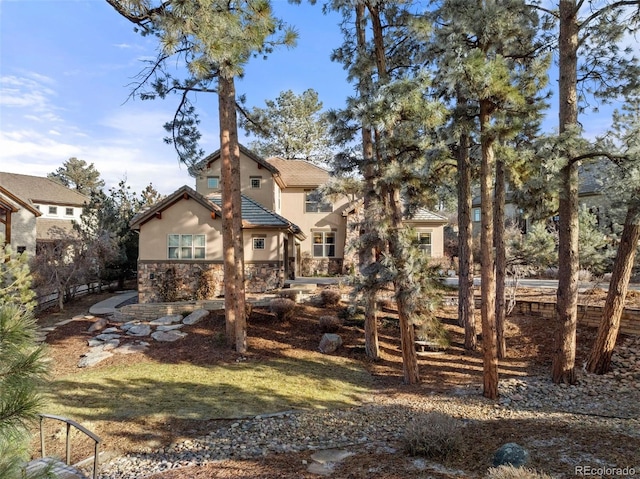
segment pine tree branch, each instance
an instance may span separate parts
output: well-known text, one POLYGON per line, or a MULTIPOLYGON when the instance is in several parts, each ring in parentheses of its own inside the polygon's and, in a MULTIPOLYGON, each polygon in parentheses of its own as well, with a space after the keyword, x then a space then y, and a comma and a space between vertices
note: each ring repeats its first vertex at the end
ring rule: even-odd
MULTIPOLYGON (((579 30, 588 25, 594 20, 601 16, 618 9, 623 7, 630 6, 640 6, 640 0, 621 0, 605 6, 595 11, 588 17, 582 22, 578 26, 579 30)), ((581 1, 580 7, 582 3, 581 1)))

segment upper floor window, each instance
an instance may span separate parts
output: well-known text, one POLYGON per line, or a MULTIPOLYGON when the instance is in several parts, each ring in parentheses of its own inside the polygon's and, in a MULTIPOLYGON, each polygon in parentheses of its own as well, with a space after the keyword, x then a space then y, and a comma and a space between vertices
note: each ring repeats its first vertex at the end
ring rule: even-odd
POLYGON ((220 180, 218 176, 210 176, 212 177, 207 177, 207 187, 210 189, 220 189, 220 180))
POLYGON ((481 220, 481 209, 479 208, 474 208, 473 211, 473 221, 476 222, 480 222, 481 220))
POLYGON ((305 191, 305 212, 309 213, 326 212, 332 212, 333 208, 332 204, 324 201, 321 195, 318 191, 305 191))
POLYGON ((65 207, 65 215, 68 216, 73 216, 74 212, 74 209, 72 208, 67 207, 66 209, 65 207))
POLYGON ((49 206, 48 209, 48 214, 53 215, 57 215, 57 207, 55 206, 49 206))
POLYGON ((431 232, 418 232, 418 247, 422 250, 429 256, 431 256, 432 248, 432 236, 431 232))
POLYGON ((262 181, 262 177, 258 176, 253 176, 251 177, 250 178, 250 185, 252 189, 260 189, 261 187, 262 181))
POLYGON ((168 234, 168 259, 205 259, 205 252, 206 236, 203 234, 194 235, 190 234, 168 234))
POLYGON ((313 257, 334 257, 335 253, 336 235, 334 231, 329 231, 325 232, 313 232, 313 257))

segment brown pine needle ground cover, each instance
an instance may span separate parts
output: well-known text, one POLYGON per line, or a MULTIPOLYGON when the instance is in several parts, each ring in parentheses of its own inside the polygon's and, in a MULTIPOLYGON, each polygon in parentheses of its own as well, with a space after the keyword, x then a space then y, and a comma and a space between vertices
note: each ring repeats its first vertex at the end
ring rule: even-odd
MULTIPOLYGON (((87 349, 89 321, 76 321, 58 328, 48 338, 57 408, 55 412, 71 416, 103 438, 103 449, 117 454, 163 447, 175 441, 201 436, 237 415, 251 414, 262 408, 266 411, 289 409, 348 407, 372 394, 383 403, 403 407, 415 400, 432 399, 443 402, 453 390, 481 385, 482 363, 480 350, 471 352, 463 350, 463 330, 456 325, 456 309, 450 306, 438 312, 450 334, 451 346, 444 354, 419 356, 422 385, 403 386, 397 326, 393 309, 382 311, 380 322, 381 360, 373 363, 364 354, 363 331, 359 323, 347 323, 340 331, 345 345, 333 356, 324 356, 316 351, 321 335, 316 318, 338 311, 304 304, 292 320, 279 324, 268 311, 256 309, 249 320, 249 352, 243 357, 223 345, 224 321, 221 314, 212 314, 207 320, 186 329, 189 336, 175 343, 154 343, 146 353, 114 356, 89 371, 77 368, 78 359, 87 349), (263 385, 257 388, 261 394, 249 393, 250 384, 258 385, 257 376, 291 376, 294 392, 299 389, 302 400, 296 401, 263 385), (228 377, 226 390, 218 383, 184 375, 201 369, 218 370, 231 374, 242 372, 254 374, 243 383, 241 376, 228 377), (314 399, 304 392, 314 390, 313 382, 302 385, 307 380, 334 382, 327 397, 314 399), (154 377, 153 369, 173 372, 179 386, 162 392, 169 379, 154 377), (157 405, 166 396, 168 411, 157 405), (237 402, 246 403, 241 410, 233 410, 237 402), (207 411, 217 411, 215 417, 207 411)), ((563 452, 552 442, 559 437, 583 454, 611 447, 611 460, 630 461, 636 457, 640 441, 630 441, 628 436, 610 430, 590 430, 587 424, 573 424, 561 415, 551 415, 547 421, 511 420, 497 408, 494 421, 472 421, 466 431, 469 450, 447 461, 445 470, 429 470, 427 475, 415 474, 414 459, 402 453, 372 453, 354 448, 355 454, 339 465, 333 477, 354 478, 401 479, 413 470, 412 477, 450 478, 466 474, 477 477, 484 473, 496 448, 508 441, 540 444, 533 467, 547 471, 568 471, 569 466, 562 464, 563 452)), ((507 333, 508 359, 500 363, 501 378, 549 373, 551 348, 549 322, 539 318, 517 317, 509 320, 507 333)), ((254 461, 231 460, 202 467, 167 472, 153 479, 222 478, 307 478, 318 477, 305 471, 311 452, 274 455, 254 461)), ((104 298, 94 296, 81 298, 62 313, 50 311, 40 317, 41 324, 50 324, 88 311, 89 306, 104 298)), ((595 334, 595 329, 579 327, 577 365, 584 360, 595 334)), ((522 289, 519 297, 553 299, 553 292, 522 289)), ((605 292, 584 295, 591 305, 602 302, 605 292)), ((59 429, 49 427, 47 434, 62 443, 64 439, 59 429)), ((640 295, 632 293, 627 304, 640 306, 640 295)), ((90 456, 89 448, 80 446, 76 449, 79 457, 90 456)))

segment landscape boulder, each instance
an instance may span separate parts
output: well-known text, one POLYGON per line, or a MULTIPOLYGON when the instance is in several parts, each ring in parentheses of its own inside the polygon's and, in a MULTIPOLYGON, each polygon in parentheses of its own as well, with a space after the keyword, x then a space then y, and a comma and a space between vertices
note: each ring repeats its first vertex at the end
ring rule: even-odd
POLYGON ((511 465, 515 467, 520 467, 525 465, 529 460, 529 455, 528 451, 516 443, 507 443, 503 445, 495 452, 493 460, 493 466, 496 467, 503 465, 511 465))
POLYGON ((342 344, 342 337, 336 334, 327 333, 322 336, 319 347, 320 351, 325 354, 329 354, 335 352, 342 344))
POLYGON ((209 315, 209 311, 205 309, 199 309, 194 311, 187 316, 182 320, 182 324, 191 325, 195 324, 201 320, 209 315))

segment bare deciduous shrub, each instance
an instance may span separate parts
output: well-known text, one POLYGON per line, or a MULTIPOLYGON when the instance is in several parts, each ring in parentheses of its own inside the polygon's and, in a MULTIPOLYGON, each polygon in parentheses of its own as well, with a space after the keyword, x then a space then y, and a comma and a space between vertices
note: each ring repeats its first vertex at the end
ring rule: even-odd
POLYGON ((198 279, 197 288, 195 294, 195 298, 198 300, 212 299, 216 293, 216 283, 215 276, 212 270, 201 270, 199 274, 198 279))
POLYGON ((292 300, 287 298, 274 298, 269 303, 271 312, 275 314, 278 320, 283 321, 289 320, 292 317, 296 307, 296 303, 292 300))
POLYGON ((319 325, 321 332, 326 333, 334 333, 338 331, 342 325, 342 321, 336 316, 327 315, 319 317, 319 325))
POLYGON ((341 299, 341 293, 334 289, 326 289, 321 291, 321 296, 322 302, 324 306, 333 306, 338 305, 341 299))
POLYGON ((404 437, 404 450, 411 455, 416 455, 431 458, 443 459, 451 456, 456 453, 461 449, 463 442, 463 425, 459 420, 439 412, 430 412, 424 415, 416 417, 415 420, 408 424, 404 437))
POLYGON ((510 465, 504 465, 494 468, 490 468, 486 474, 485 479, 553 479, 552 476, 537 471, 533 469, 519 467, 515 467, 510 465))

